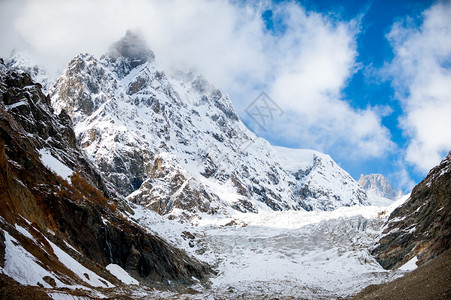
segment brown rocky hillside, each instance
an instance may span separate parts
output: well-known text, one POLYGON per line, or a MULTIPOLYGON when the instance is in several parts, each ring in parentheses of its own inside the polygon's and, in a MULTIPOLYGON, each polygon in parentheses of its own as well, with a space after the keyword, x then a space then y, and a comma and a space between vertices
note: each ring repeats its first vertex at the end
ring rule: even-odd
POLYGON ((417 269, 400 278, 388 283, 379 285, 371 285, 367 287, 357 295, 350 299, 355 300, 363 299, 394 300, 442 300, 451 299, 451 250, 447 250, 442 254, 421 266, 417 269))

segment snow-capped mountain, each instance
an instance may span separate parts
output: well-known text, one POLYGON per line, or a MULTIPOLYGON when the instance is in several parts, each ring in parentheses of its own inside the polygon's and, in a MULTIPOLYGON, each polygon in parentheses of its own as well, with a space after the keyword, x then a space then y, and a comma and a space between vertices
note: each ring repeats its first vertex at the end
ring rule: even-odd
POLYGON ((244 212, 253 212, 269 210, 310 210, 314 209, 329 210, 342 206, 367 203, 366 195, 359 185, 328 156, 316 153, 305 160, 303 155, 298 156, 301 169, 284 168, 278 154, 266 140, 259 138, 245 127, 236 113, 229 98, 200 75, 191 70, 167 74, 158 68, 153 54, 136 34, 128 32, 125 37, 114 45, 109 53, 99 59, 87 54, 81 54, 73 59, 51 92, 52 103, 57 112, 64 110, 71 116, 80 145, 106 178, 116 186, 119 192, 133 202, 145 205, 162 214, 178 215, 182 213, 189 217, 192 213, 227 214, 233 209, 244 212))
POLYGON ((388 199, 395 200, 400 198, 403 194, 401 190, 396 190, 393 186, 385 176, 381 174, 374 174, 364 175, 362 174, 358 182, 364 189, 367 193, 381 197, 384 197, 388 199))
MULTIPOLYGON (((358 206, 354 204, 374 204, 371 196, 327 155, 310 150, 273 147, 247 130, 234 111, 229 98, 192 70, 166 75, 155 64, 153 53, 136 37, 129 34, 101 59, 86 54, 75 57, 52 92, 54 111, 51 102, 31 76, 19 68, 10 69, 0 60, 0 298, 17 298, 17 291, 25 290, 36 298, 66 299, 76 295, 80 298, 168 298, 177 299, 236 298, 259 299, 268 297, 326 299, 348 297, 367 285, 387 282, 428 261, 449 252, 451 154, 416 187, 408 201, 400 207, 390 199, 390 207, 358 206), (144 207, 130 203, 123 196, 168 216, 202 217, 204 212, 216 215, 183 223, 166 218, 144 207), (77 133, 73 131, 71 118, 75 121, 77 133), (238 213, 234 210, 259 213, 238 213)), ((430 280, 430 272, 426 272, 421 279, 430 280)))

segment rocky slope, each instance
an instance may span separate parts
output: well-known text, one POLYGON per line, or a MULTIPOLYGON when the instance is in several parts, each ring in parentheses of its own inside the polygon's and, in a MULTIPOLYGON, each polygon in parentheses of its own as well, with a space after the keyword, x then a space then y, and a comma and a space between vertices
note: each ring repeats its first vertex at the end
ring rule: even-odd
POLYGON ((147 285, 188 284, 206 279, 210 271, 209 267, 187 256, 183 251, 175 249, 160 238, 150 234, 131 220, 125 212, 128 208, 125 201, 115 195, 77 145, 70 119, 66 113, 54 114, 49 97, 43 94, 39 84, 35 84, 28 73, 10 71, 0 59, 0 272, 23 284, 52 288, 89 289, 94 287, 107 289, 122 285, 121 280, 106 269, 107 265, 114 264, 130 273, 140 282, 147 285))
POLYGON ((166 74, 157 67, 153 54, 136 34, 128 32, 124 38, 113 46, 110 52, 99 59, 87 54, 79 55, 73 59, 51 92, 52 103, 57 112, 65 110, 74 121, 77 138, 82 147, 107 180, 117 187, 119 193, 135 203, 139 203, 169 217, 187 219, 204 214, 226 215, 235 210, 243 212, 253 212, 269 210, 310 210, 314 209, 327 210, 355 204, 367 204, 366 194, 353 179, 328 157, 318 155, 313 168, 313 155, 306 160, 311 162, 311 169, 285 170, 278 161, 278 155, 267 141, 257 137, 245 127, 234 110, 229 98, 200 75, 190 70, 166 74), (310 171, 319 169, 321 164, 326 164, 333 168, 343 189, 352 185, 352 190, 339 195, 332 189, 321 190, 321 183, 314 183, 313 176, 307 177, 310 171))
POLYGON ((413 189, 409 200, 392 212, 388 220, 384 234, 375 248, 372 253, 383 267, 388 269, 396 268, 412 259, 418 259, 417 265, 421 265, 450 248, 451 242, 451 155, 450 152, 445 159, 437 166, 430 171, 426 178, 413 189))
POLYGON ((364 175, 362 174, 358 182, 364 189, 368 193, 381 197, 384 197, 388 199, 395 200, 402 196, 402 191, 396 190, 393 186, 384 175, 380 174, 374 174, 364 175))

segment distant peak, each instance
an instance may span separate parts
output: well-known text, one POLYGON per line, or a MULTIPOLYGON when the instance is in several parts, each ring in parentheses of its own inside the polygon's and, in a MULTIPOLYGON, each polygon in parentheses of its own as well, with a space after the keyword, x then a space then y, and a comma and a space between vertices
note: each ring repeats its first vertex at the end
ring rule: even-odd
POLYGON ((394 200, 399 198, 402 194, 401 190, 396 190, 393 186, 385 176, 381 174, 374 174, 364 175, 362 174, 358 182, 367 192, 372 192, 386 198, 394 200))
POLYGON ((116 58, 123 57, 129 59, 132 67, 133 68, 146 62, 154 60, 154 54, 149 48, 145 40, 142 35, 138 32, 128 30, 123 38, 116 42, 112 45, 109 52, 109 56, 116 58))

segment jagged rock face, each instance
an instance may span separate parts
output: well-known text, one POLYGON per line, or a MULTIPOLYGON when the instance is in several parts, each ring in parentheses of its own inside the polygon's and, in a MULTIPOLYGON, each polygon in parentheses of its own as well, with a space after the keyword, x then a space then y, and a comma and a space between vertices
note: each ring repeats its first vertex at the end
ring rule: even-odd
POLYGON ((181 210, 188 212, 225 213, 225 207, 233 206, 241 211, 255 211, 266 203, 277 209, 300 208, 290 193, 290 186, 295 184, 277 165, 270 161, 271 149, 267 142, 257 138, 245 128, 234 111, 229 99, 200 76, 190 73, 178 73, 175 78, 169 78, 148 61, 138 66, 128 74, 118 73, 117 60, 108 56, 98 60, 88 55, 81 55, 74 59, 57 83, 52 95, 53 104, 59 111, 66 110, 75 122, 75 130, 81 145, 110 182, 116 185, 120 193, 131 200, 148 206, 163 214, 181 210), (251 144, 254 151, 260 151, 262 155, 249 154, 249 149, 244 149, 244 143, 251 144), (275 165, 272 170, 267 168, 269 164, 275 165))
POLYGON ((358 182, 364 189, 364 190, 377 196, 384 197, 388 199, 395 200, 402 196, 402 191, 399 190, 397 191, 388 180, 386 177, 381 174, 374 174, 364 175, 362 174, 358 182))
POLYGON ((276 158, 277 154, 268 142, 256 136, 245 127, 234 110, 230 99, 201 76, 192 71, 179 71, 167 75, 157 68, 150 50, 143 50, 144 44, 137 36, 128 35, 111 49, 109 54, 99 59, 86 54, 74 58, 51 92, 52 104, 58 112, 65 109, 75 123, 75 132, 81 146, 106 178, 116 186, 119 192, 130 200, 147 206, 162 214, 176 216, 181 213, 189 216, 201 212, 212 214, 227 214, 230 208, 244 212, 256 212, 260 210, 313 209, 330 209, 334 207, 354 203, 364 203, 364 191, 361 198, 343 199, 329 191, 324 195, 322 205, 312 205, 304 201, 316 197, 319 192, 305 197, 297 191, 299 185, 295 175, 281 167, 276 158), (336 201, 334 205, 327 205, 328 200, 336 201))
POLYGON ((413 189, 410 198, 404 204, 393 211, 388 220, 384 231, 384 235, 381 239, 372 253, 383 267, 387 269, 396 268, 416 256, 418 257, 417 265, 421 265, 450 248, 451 240, 451 152, 441 163, 430 171, 426 178, 413 189))
MULTIPOLYGON (((53 277, 41 279, 52 284, 56 281, 68 284, 85 284, 83 280, 62 264, 52 248, 49 241, 71 254, 99 276, 114 284, 120 284, 104 267, 111 263, 117 264, 131 273, 143 283, 153 284, 157 282, 166 283, 170 281, 181 283, 193 283, 193 277, 203 280, 210 271, 209 267, 190 258, 184 253, 170 246, 163 240, 147 233, 133 222, 128 220, 120 210, 125 204, 111 198, 114 193, 104 184, 100 175, 77 147, 70 120, 66 114, 54 115, 50 103, 50 99, 43 94, 39 86, 33 82, 27 73, 18 74, 8 70, 0 59, 0 242, 0 254, 5 252, 5 239, 18 244, 53 277), (65 180, 54 165, 69 169, 73 174, 65 180), (52 156, 53 167, 43 165, 52 156), (18 224, 24 228, 21 233, 14 224, 18 224), (22 234, 24 230, 28 231, 27 235, 22 234), (71 250, 68 244, 77 249, 71 250), (32 234, 32 239, 26 236, 32 234)), ((3 255, 0 266, 4 266, 3 255)))
MULTIPOLYGON (((42 93, 40 84, 34 83, 28 73, 9 71, 4 65, 4 70, 2 76, 2 93, 1 97, 5 118, 10 117, 14 118, 13 123, 18 123, 15 129, 17 132, 20 128, 25 131, 21 134, 33 136, 32 142, 35 149, 46 149, 71 169, 78 172, 92 184, 99 187, 106 194, 112 197, 114 196, 114 191, 106 187, 100 176, 94 169, 90 162, 76 146, 76 138, 72 128, 72 123, 69 116, 65 112, 55 115, 50 104, 50 98, 42 93)), ((18 164, 23 164, 18 156, 18 164)))

